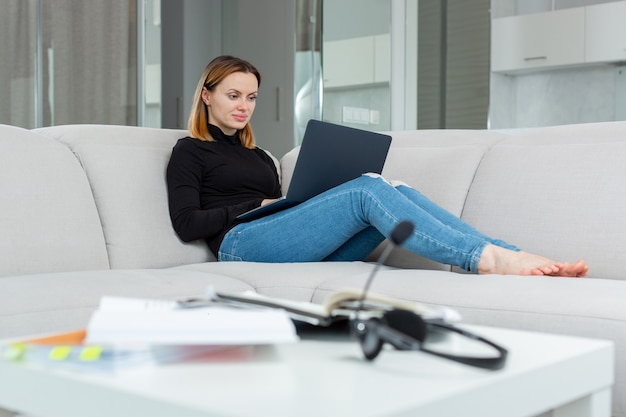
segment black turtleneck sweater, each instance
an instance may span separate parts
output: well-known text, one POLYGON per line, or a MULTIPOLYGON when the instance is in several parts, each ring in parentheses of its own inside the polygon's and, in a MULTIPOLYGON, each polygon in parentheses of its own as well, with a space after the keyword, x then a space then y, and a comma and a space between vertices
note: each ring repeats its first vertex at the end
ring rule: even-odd
POLYGON ((167 169, 167 184, 170 215, 174 229, 183 241, 205 239, 211 250, 216 256, 224 235, 239 222, 236 216, 260 205, 263 199, 280 197, 281 191, 276 167, 271 157, 260 148, 248 149, 241 144, 238 134, 227 136, 217 126, 209 125, 209 132, 216 141, 212 142, 189 137, 182 138, 175 144, 167 169))

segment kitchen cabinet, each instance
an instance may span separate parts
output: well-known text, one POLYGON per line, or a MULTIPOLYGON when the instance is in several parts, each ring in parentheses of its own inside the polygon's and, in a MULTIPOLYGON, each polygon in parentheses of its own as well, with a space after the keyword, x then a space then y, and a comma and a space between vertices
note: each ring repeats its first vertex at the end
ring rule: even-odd
POLYGON ((621 1, 586 7, 585 63, 592 63, 613 62, 626 60, 626 1, 621 1))
POLYGON ((585 56, 585 7, 580 7, 541 13, 492 19, 491 46, 491 68, 493 72, 518 72, 526 70, 560 67, 584 62, 585 56))
POLYGON ((323 52, 324 84, 325 88, 346 87, 390 82, 390 64, 391 60, 390 49, 390 34, 381 34, 379 35, 358 37, 334 41, 324 42, 323 52))

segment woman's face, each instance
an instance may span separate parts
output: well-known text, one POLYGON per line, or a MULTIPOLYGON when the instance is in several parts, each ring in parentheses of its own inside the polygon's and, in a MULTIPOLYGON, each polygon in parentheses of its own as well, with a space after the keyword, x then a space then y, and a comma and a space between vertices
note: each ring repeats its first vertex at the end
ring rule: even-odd
POLYGON ((231 135, 235 134, 237 130, 243 129, 250 119, 255 108, 256 101, 258 90, 258 81, 253 73, 235 72, 226 77, 211 91, 204 88, 202 94, 203 101, 208 106, 209 122, 218 127, 227 135, 231 135))

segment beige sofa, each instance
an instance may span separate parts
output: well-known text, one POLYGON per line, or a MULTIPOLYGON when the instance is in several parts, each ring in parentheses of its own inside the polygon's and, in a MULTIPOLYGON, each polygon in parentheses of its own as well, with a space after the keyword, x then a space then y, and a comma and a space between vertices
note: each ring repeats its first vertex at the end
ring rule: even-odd
MULTIPOLYGON (((318 302, 333 289, 348 286, 360 287, 373 267, 368 262, 291 264, 217 263, 203 242, 182 243, 170 226, 166 200, 165 169, 172 147, 185 131, 116 126, 74 125, 30 130, 0 125, 0 338, 83 328, 102 295, 173 298, 202 295, 210 284, 221 290, 254 290, 270 296, 318 302)), ((452 306, 463 315, 464 322, 614 340, 616 365, 613 415, 626 417, 626 273, 621 263, 626 257, 626 123, 618 122, 535 129, 514 134, 504 132, 457 130, 392 132, 393 142, 383 175, 391 179, 402 179, 481 230, 534 252, 565 261, 584 258, 591 267, 588 279, 504 276, 479 276, 463 274, 396 248, 371 288, 375 291, 424 303, 452 306)), ((280 160, 284 188, 288 185, 297 154, 296 148, 280 160)))

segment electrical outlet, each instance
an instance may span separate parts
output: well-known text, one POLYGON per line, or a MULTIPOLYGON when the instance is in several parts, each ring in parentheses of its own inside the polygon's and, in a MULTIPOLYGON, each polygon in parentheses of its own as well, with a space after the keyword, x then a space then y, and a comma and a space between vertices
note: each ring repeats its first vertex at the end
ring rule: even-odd
POLYGON ((345 123, 366 124, 370 124, 370 110, 366 108, 348 107, 344 106, 342 110, 342 121, 345 123))
POLYGON ((369 110, 369 123, 373 125, 377 125, 380 124, 380 111, 378 110, 369 110))

